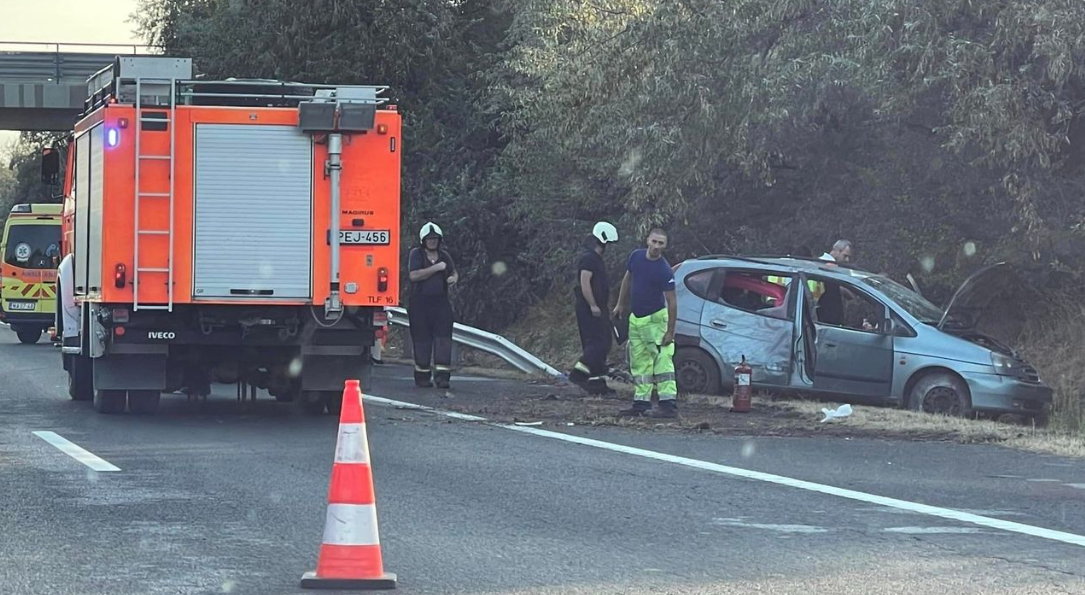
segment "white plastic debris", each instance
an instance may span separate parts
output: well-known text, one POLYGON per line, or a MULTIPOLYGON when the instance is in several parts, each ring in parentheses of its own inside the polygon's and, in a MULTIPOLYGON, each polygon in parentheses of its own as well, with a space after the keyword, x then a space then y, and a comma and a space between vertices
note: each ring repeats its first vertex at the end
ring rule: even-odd
POLYGON ((540 426, 544 423, 541 420, 536 422, 514 422, 515 426, 520 426, 531 427, 540 426))
POLYGON ((827 408, 823 408, 822 412, 826 417, 819 423, 825 423, 834 419, 849 417, 853 411, 850 404, 844 404, 834 410, 827 408))

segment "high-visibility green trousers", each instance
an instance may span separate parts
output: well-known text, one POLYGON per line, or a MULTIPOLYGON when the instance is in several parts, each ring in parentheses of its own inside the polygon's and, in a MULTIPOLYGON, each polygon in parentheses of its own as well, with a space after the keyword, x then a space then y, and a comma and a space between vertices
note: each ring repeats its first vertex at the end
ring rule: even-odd
POLYGON ((665 347, 661 346, 668 327, 668 312, 665 308, 645 317, 639 317, 631 314, 629 320, 629 336, 628 341, 630 361, 630 371, 635 384, 634 401, 649 401, 654 387, 660 401, 676 399, 677 387, 673 359, 675 348, 674 342, 665 347))

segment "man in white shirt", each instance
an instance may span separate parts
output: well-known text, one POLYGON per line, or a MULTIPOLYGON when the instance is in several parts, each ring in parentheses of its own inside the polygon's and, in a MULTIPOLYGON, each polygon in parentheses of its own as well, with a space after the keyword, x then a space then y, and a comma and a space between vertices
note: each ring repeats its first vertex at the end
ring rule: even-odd
POLYGON ((826 261, 844 263, 850 263, 852 258, 852 243, 848 240, 842 239, 835 242, 830 252, 824 254, 819 258, 826 261))

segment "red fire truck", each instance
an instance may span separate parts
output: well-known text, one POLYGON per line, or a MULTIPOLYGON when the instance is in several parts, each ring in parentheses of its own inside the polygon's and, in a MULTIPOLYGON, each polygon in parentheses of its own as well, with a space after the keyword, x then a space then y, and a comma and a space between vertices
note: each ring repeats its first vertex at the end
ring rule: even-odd
MULTIPOLYGON (((63 254, 72 256, 72 287, 58 287, 58 295, 68 292, 79 306, 78 332, 63 332, 63 316, 56 317, 72 398, 91 401, 100 413, 154 413, 163 391, 207 395, 211 383, 239 383, 239 392, 264 388, 279 401, 300 401, 309 412, 337 411, 344 379, 360 378, 366 386, 376 332, 387 323, 384 308, 398 304, 401 120, 396 108, 385 104, 383 87, 234 79, 213 81, 194 78, 190 58, 121 57, 89 79, 85 113, 75 125, 69 146, 63 194, 63 254)), ((58 151, 43 154, 43 179, 58 180, 58 151)))

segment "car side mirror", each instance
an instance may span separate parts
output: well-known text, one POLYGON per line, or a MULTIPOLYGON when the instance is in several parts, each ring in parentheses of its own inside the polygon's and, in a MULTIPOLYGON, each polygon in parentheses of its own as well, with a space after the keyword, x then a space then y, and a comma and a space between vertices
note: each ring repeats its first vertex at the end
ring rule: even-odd
POLYGON ((54 186, 59 183, 60 165, 60 151, 54 148, 44 148, 41 154, 41 179, 43 184, 54 186))

